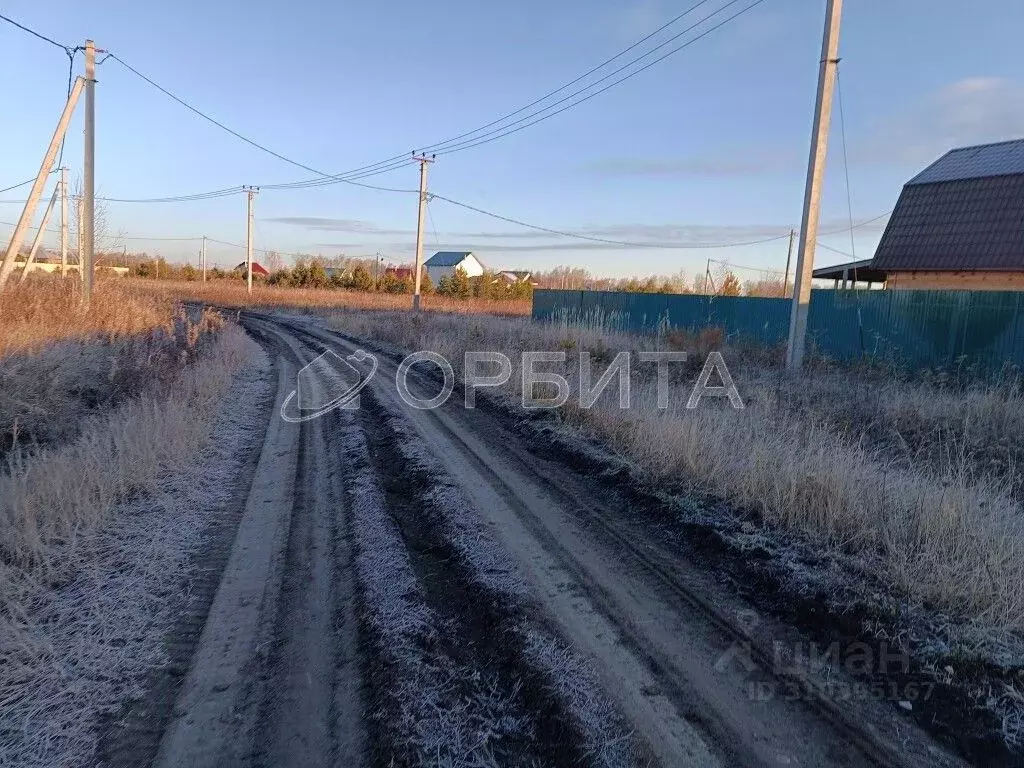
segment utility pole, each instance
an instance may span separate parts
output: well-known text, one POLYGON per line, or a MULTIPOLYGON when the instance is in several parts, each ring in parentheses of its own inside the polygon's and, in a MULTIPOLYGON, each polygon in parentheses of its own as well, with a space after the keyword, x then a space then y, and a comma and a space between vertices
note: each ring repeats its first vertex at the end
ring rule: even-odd
POLYGON ((83 88, 83 78, 77 78, 61 116, 28 197, 27 201, 8 244, 7 250, 0 269, 0 290, 2 290, 14 268, 14 261, 26 235, 43 190, 46 177, 50 172, 56 157, 59 146, 65 135, 72 113, 83 88))
POLYGON ((58 194, 58 188, 56 185, 49 202, 45 211, 24 266, 20 281, 23 282, 26 280, 44 236, 45 231, 52 213, 55 206, 58 194))
POLYGON ((421 292, 421 273, 423 266, 423 242, 424 228, 427 199, 427 172, 428 164, 434 162, 436 155, 429 157, 422 155, 418 156, 414 155, 413 158, 420 163, 420 178, 417 227, 414 286, 413 310, 417 312, 420 308, 421 292))
POLYGON ((207 268, 206 245, 206 238, 205 234, 202 238, 201 253, 202 277, 204 284, 207 280, 207 268))
POLYGON ((824 178, 834 88, 836 77, 842 9, 842 0, 828 0, 826 12, 816 102, 803 209, 787 350, 787 368, 797 371, 801 367, 805 351, 807 323, 816 240, 820 214, 820 202, 824 178))
POLYGON ((791 229, 789 237, 789 241, 783 286, 782 289, 782 296, 785 297, 789 294, 788 283, 795 236, 795 230, 791 229))
POLYGON ((68 207, 67 168, 62 166, 61 171, 60 189, 61 193, 61 216, 60 239, 61 263, 61 276, 66 278, 67 268, 68 224, 68 207))
POLYGON ((83 222, 84 218, 84 202, 82 196, 78 196, 76 203, 78 224, 77 229, 78 253, 79 278, 84 284, 85 278, 85 274, 83 258, 84 248, 83 222))
POLYGON ((253 249, 254 197, 258 192, 258 188, 250 186, 245 188, 247 192, 247 237, 246 241, 247 289, 248 294, 252 294, 252 279, 253 249))
POLYGON ((90 303, 93 285, 94 235, 94 225, 95 203, 94 197, 95 177, 94 161, 95 157, 95 60, 96 50, 93 40, 87 40, 85 46, 85 94, 83 182, 84 212, 83 241, 84 249, 82 261, 83 277, 83 302, 87 307, 90 303))

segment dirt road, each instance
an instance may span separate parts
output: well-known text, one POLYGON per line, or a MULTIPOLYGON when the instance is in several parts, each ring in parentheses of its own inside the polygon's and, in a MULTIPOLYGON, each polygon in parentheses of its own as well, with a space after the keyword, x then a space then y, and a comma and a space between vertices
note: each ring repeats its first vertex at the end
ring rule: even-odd
MULTIPOLYGON (((360 395, 358 409, 338 409, 297 425, 272 415, 233 548, 172 713, 153 747, 156 765, 168 766, 555 765, 770 766, 959 765, 891 706, 869 701, 835 703, 815 678, 781 667, 766 649, 785 630, 751 613, 707 571, 688 561, 632 505, 587 471, 575 469, 517 426, 515 417, 488 406, 465 410, 459 389, 443 408, 416 411, 401 400, 395 386, 396 361, 378 354, 380 369, 360 395)), ((242 322, 276 359, 278 407, 295 387, 297 369, 328 349, 350 355, 360 344, 311 323, 251 314, 242 322)), ((440 385, 424 374, 412 373, 410 387, 431 397, 440 385)))

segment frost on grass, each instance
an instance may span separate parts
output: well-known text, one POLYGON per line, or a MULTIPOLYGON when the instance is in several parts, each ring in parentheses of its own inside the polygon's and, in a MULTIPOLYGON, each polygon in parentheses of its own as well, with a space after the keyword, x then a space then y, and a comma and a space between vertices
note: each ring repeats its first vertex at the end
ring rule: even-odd
POLYGON ((434 645, 439 633, 438 619, 426 602, 399 531, 387 511, 384 495, 368 457, 366 440, 350 421, 342 439, 350 469, 348 487, 350 495, 356 571, 363 593, 363 616, 376 652, 373 662, 382 666, 389 678, 387 691, 376 685, 378 695, 384 698, 380 710, 373 713, 389 736, 395 764, 451 766, 455 768, 489 768, 496 765, 495 747, 506 738, 531 738, 530 723, 514 714, 513 701, 517 692, 504 690, 492 675, 457 664, 434 645))
POLYGON ((598 673, 589 660, 546 630, 534 625, 520 609, 530 600, 530 588, 517 562, 493 537, 479 515, 468 512, 473 508, 453 479, 433 456, 422 438, 402 415, 389 417, 388 425, 399 438, 396 444, 414 472, 430 479, 432 487, 422 494, 428 513, 436 518, 444 536, 455 548, 477 586, 512 608, 510 631, 522 646, 525 662, 542 672, 550 692, 570 715, 584 739, 584 748, 591 765, 612 767, 634 765, 638 755, 637 744, 625 721, 603 690, 598 673))
POLYGON ((189 564, 209 525, 228 510, 235 479, 250 448, 261 441, 264 425, 250 405, 269 397, 268 359, 254 343, 245 340, 250 364, 238 372, 217 399, 222 407, 211 422, 210 440, 197 456, 159 479, 146 495, 114 505, 104 526, 76 543, 75 557, 82 561, 70 580, 53 588, 37 583, 23 593, 21 626, 0 622, 8 634, 0 638, 0 649, 6 649, 0 669, 0 766, 46 767, 94 766, 99 722, 104 714, 116 711, 124 701, 143 695, 147 671, 166 662, 162 643, 187 599, 191 583, 189 564))

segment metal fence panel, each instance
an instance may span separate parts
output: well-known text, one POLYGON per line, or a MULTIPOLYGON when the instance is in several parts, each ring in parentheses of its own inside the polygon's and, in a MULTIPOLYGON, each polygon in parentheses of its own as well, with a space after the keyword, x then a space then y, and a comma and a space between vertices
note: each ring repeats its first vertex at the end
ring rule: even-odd
MULTIPOLYGON (((809 341, 816 354, 839 360, 871 359, 911 369, 973 367, 986 370, 999 369, 1007 364, 1024 365, 1024 323, 1020 292, 918 291, 861 291, 813 290, 808 319, 809 341)), ((538 289, 534 293, 533 316, 536 320, 583 323, 619 330, 639 332, 663 332, 674 328, 695 331, 710 327, 722 329, 728 341, 751 341, 775 346, 786 341, 791 301, 779 298, 726 297, 598 291, 563 291, 538 289)))

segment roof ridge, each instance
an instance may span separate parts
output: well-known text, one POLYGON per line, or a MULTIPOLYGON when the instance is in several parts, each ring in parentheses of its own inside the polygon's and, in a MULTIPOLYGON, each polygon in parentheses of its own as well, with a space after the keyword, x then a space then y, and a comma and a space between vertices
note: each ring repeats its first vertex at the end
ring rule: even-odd
POLYGON ((1020 143, 1024 143, 1024 137, 1020 137, 1020 138, 1004 140, 979 144, 961 146, 950 149, 946 154, 947 155, 954 152, 972 149, 979 149, 1007 144, 1020 143))

